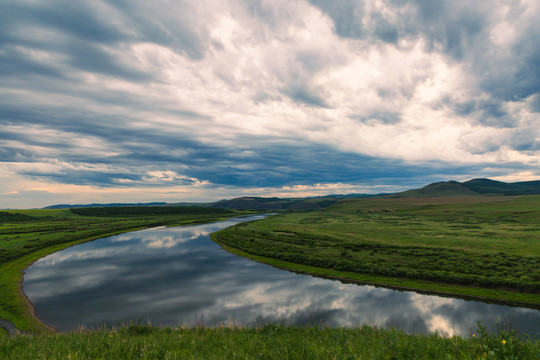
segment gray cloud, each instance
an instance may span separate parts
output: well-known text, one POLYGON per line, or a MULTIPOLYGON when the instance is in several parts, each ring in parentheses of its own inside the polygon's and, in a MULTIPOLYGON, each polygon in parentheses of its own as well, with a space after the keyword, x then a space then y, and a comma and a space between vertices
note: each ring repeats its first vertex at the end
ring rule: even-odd
POLYGON ((488 14, 482 11, 485 5, 481 3, 476 5, 468 3, 464 4, 460 2, 442 1, 435 2, 424 0, 417 0, 412 2, 416 4, 419 17, 418 19, 410 19, 418 25, 410 35, 423 36, 428 40, 428 46, 433 49, 440 47, 447 54, 458 60, 463 58, 465 51, 476 43, 477 36, 481 34, 482 30, 486 25, 486 18, 488 14))
MULTIPOLYGON (((129 187, 136 183, 142 186, 167 186, 170 182, 155 182, 145 183, 145 176, 152 171, 172 171, 187 177, 187 179, 175 179, 175 185, 192 183, 191 178, 208 181, 216 185, 271 187, 288 185, 360 181, 375 185, 382 178, 402 182, 408 178, 424 177, 433 170, 432 164, 425 167, 409 166, 399 161, 342 152, 329 147, 295 139, 247 136, 237 137, 235 147, 207 144, 191 139, 190 134, 171 132, 166 128, 138 129, 128 126, 130 119, 117 119, 110 117, 95 118, 61 109, 55 117, 49 117, 44 121, 39 112, 34 113, 15 108, 10 112, 3 112, 2 117, 13 119, 5 125, 24 126, 30 130, 39 125, 38 132, 19 133, 16 128, 0 134, 0 139, 15 141, 19 144, 5 147, 1 154, 4 161, 15 160, 33 163, 40 160, 65 162, 71 166, 61 168, 54 172, 47 171, 23 170, 19 173, 35 179, 40 178, 60 183, 85 185, 129 187), (95 143, 82 150, 78 142, 82 138, 95 138, 95 143), (39 135, 52 128, 58 133, 57 138, 44 138, 39 135), (102 165, 95 168, 88 168, 89 164, 102 165), (118 182, 118 178, 130 181, 118 182), (104 154, 104 149, 111 154, 104 154)), ((459 169, 455 167, 440 171, 450 173, 459 169)), ((458 170, 469 172, 471 168, 458 170)))
POLYGON ((538 139, 536 134, 528 129, 520 129, 514 133, 509 142, 511 147, 516 150, 522 152, 532 152, 540 150, 540 142, 538 139))
POLYGON ((500 2, 432 1, 329 1, 287 2, 218 1, 136 2, 121 0, 84 3, 55 0, 44 2, 7 1, 0 3, 0 161, 23 178, 53 183, 116 187, 165 187, 174 182, 184 186, 207 180, 210 187, 278 187, 321 183, 422 185, 431 179, 475 177, 487 167, 495 172, 532 171, 537 167, 540 102, 540 27, 536 24, 538 9, 523 3, 510 5, 506 14, 500 2), (161 177, 148 174, 169 172, 161 177), (508 155, 508 148, 520 154, 508 155))
POLYGON ((540 61, 540 41, 538 37, 540 33, 538 29, 529 27, 523 31, 522 38, 518 39, 509 52, 497 54, 492 59, 489 53, 475 64, 481 77, 481 83, 482 89, 488 92, 496 99, 500 101, 520 101, 536 94, 540 94, 540 71, 537 65, 540 61))
POLYGON ((533 112, 540 113, 540 94, 535 94, 531 99, 530 108, 533 112))
POLYGON ((337 5, 331 2, 312 0, 311 3, 319 8, 332 19, 337 34, 342 37, 363 40, 373 39, 397 44, 399 40, 424 39, 425 48, 432 52, 440 52, 472 69, 471 76, 478 78, 481 89, 491 95, 493 99, 477 106, 469 107, 472 103, 456 104, 457 114, 465 114, 469 111, 484 111, 484 123, 491 126, 512 126, 516 121, 505 116, 503 111, 495 108, 493 104, 503 101, 519 101, 540 92, 540 70, 536 64, 540 63, 540 31, 536 22, 537 16, 524 16, 525 6, 516 4, 509 12, 508 16, 523 17, 520 23, 513 24, 516 28, 516 36, 509 49, 494 42, 491 32, 499 26, 500 19, 496 19, 497 5, 480 2, 473 3, 461 1, 432 1, 424 0, 406 1, 398 0, 383 2, 388 7, 384 10, 371 7, 368 11, 365 2, 353 1, 343 1, 337 5), (396 17, 394 22, 390 23, 386 14, 390 10, 396 17))
POLYGON ((367 31, 363 27, 361 20, 364 14, 364 6, 363 2, 352 0, 346 0, 332 3, 324 0, 310 0, 310 3, 317 7, 330 16, 334 25, 336 33, 343 37, 356 38, 361 38, 367 35, 367 31))
POLYGON ((482 125, 498 128, 510 127, 517 127, 519 124, 519 119, 511 115, 503 108, 503 104, 492 99, 488 100, 479 100, 471 99, 461 102, 455 100, 449 97, 445 99, 445 103, 451 107, 459 115, 466 117, 471 120, 474 120, 482 125))
POLYGON ((7 3, 0 17, 1 22, 5 24, 0 35, 0 44, 4 44, 2 52, 7 69, 3 66, 3 73, 17 76, 28 71, 45 75, 59 76, 61 72, 74 74, 80 71, 100 73, 133 81, 150 81, 154 75, 133 68, 118 58, 117 51, 139 42, 154 43, 169 47, 179 53, 199 60, 203 55, 204 47, 200 38, 205 36, 192 31, 197 26, 190 20, 194 14, 190 14, 188 5, 175 5, 176 9, 121 1, 106 3, 92 3, 78 4, 68 1, 58 0, 37 5, 26 3, 7 3), (14 45, 48 52, 60 61, 51 63, 46 59, 35 60, 29 59, 28 54, 20 54, 20 48, 12 49, 14 45), (19 60, 25 55, 23 63, 19 60), (72 67, 71 72, 65 67, 72 67), (117 21, 110 21, 112 17, 117 21))
POLYGON ((5 63, 9 65, 5 73, 14 76, 24 75, 29 71, 37 74, 62 77, 61 72, 66 72, 66 67, 70 66, 77 70, 90 71, 95 71, 119 77, 126 77, 132 80, 144 78, 145 76, 121 63, 107 52, 107 48, 116 48, 121 43, 129 40, 128 36, 110 22, 106 21, 95 3, 76 4, 68 1, 53 1, 46 4, 8 3, 1 19, 9 24, 0 36, 5 63), (31 49, 48 53, 57 61, 38 55, 32 55, 31 49), (21 54, 21 45, 25 51, 21 54))
POLYGON ((114 0, 109 2, 123 15, 124 25, 133 32, 132 40, 155 43, 168 47, 181 54, 186 55, 194 59, 202 59, 209 39, 204 26, 200 26, 197 22, 211 21, 211 12, 203 13, 197 13, 189 1, 183 1, 157 5, 153 3, 140 2, 134 3, 127 0, 114 0))
POLYGON ((44 28, 58 31, 62 36, 66 36, 83 41, 90 41, 96 43, 115 43, 120 41, 125 38, 120 29, 109 21, 104 21, 104 17, 100 16, 100 11, 98 3, 83 3, 79 4, 68 1, 58 0, 45 3, 25 3, 21 2, 17 3, 11 2, 6 15, 13 20, 9 21, 12 25, 23 25, 20 27, 15 26, 15 33, 19 38, 31 40, 32 35, 40 38, 38 32, 44 28), (29 29, 35 32, 26 33, 24 32, 29 29))
POLYGON ((365 123, 374 122, 378 123, 378 122, 386 124, 398 124, 401 120, 401 116, 399 113, 380 110, 382 111, 374 111, 366 115, 354 115, 350 116, 351 118, 359 121, 365 123))
POLYGON ((56 66, 52 66, 48 64, 30 59, 17 48, 10 46, 4 46, 0 51, 0 61, 3 65, 0 69, 0 74, 4 78, 13 77, 19 79, 23 77, 43 76, 47 77, 58 78, 63 76, 61 70, 56 66))
POLYGON ((398 40, 398 30, 387 20, 378 14, 374 16, 375 25, 374 34, 376 37, 385 42, 388 43, 396 44, 398 40))
POLYGON ((321 0, 309 0, 312 4, 318 7, 332 19, 336 32, 339 36, 356 39, 364 39, 372 37, 383 42, 396 44, 400 38, 411 38, 424 37, 427 41, 427 48, 434 50, 440 48, 447 54, 456 59, 461 59, 467 46, 471 44, 484 26, 486 14, 483 14, 481 6, 457 4, 455 2, 418 0, 412 1, 397 0, 384 2, 387 8, 371 6, 367 7, 365 2, 352 0, 340 1, 338 4, 321 0), (388 8, 397 16, 392 23, 388 16, 388 8))
POLYGON ((82 44, 78 42, 73 43, 67 44, 66 43, 65 52, 68 53, 70 58, 68 63, 79 70, 95 73, 100 73, 129 80, 136 82, 148 81, 153 78, 148 74, 129 68, 129 65, 124 64, 116 59, 99 46, 93 46, 86 44, 82 44))
POLYGON ((300 87, 290 88, 284 91, 293 101, 305 104, 311 106, 315 106, 323 108, 329 108, 329 106, 326 102, 323 97, 322 97, 310 90, 306 88, 300 87))

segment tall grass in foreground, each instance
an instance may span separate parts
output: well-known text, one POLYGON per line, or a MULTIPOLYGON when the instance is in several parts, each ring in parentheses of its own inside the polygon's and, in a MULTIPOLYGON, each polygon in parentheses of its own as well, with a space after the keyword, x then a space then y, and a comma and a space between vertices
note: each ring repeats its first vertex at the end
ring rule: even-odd
POLYGON ((84 330, 63 334, 22 335, 10 338, 6 336, 0 337, 0 359, 7 359, 537 359, 540 355, 540 342, 519 337, 514 332, 502 331, 492 334, 485 332, 481 326, 479 332, 470 338, 447 337, 436 334, 426 335, 410 335, 395 329, 385 330, 368 326, 356 328, 292 327, 269 325, 257 328, 240 328, 220 327, 210 328, 198 327, 173 329, 139 325, 132 325, 122 328, 90 331, 84 330))

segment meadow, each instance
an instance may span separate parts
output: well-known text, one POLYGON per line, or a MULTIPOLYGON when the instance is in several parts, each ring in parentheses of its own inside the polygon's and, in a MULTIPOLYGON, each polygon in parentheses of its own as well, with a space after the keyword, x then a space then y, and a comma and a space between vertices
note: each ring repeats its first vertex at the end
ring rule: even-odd
POLYGON ((259 221, 240 224, 213 234, 212 238, 230 251, 278 267, 325 276, 408 289, 462 296, 540 308, 540 196, 501 197, 491 196, 473 196, 468 197, 426 198, 372 198, 345 200, 323 211, 283 214, 259 221))
MULTIPOLYGON (((220 220, 235 214, 228 211, 169 212, 165 210, 143 211, 136 209, 99 211, 83 210, 28 210, 0 212, 0 318, 12 321, 22 333, 12 337, 0 328, 0 358, 19 359, 116 359, 120 358, 155 359, 361 359, 538 359, 540 343, 501 327, 497 333, 489 333, 481 326, 469 338, 436 333, 411 335, 398 330, 364 326, 355 328, 299 327, 268 325, 252 328, 241 328, 226 324, 211 327, 159 328, 148 325, 133 324, 118 328, 88 329, 59 334, 36 319, 20 288, 22 271, 38 258, 81 242, 124 232, 156 226, 188 225, 220 220)), ((457 262, 465 255, 474 260, 478 255, 495 275, 504 266, 519 272, 520 283, 510 289, 489 288, 499 295, 510 294, 511 301, 516 301, 515 293, 525 295, 518 302, 535 305, 538 295, 527 287, 538 280, 538 214, 539 197, 489 198, 487 203, 471 199, 433 200, 408 199, 345 201, 325 211, 288 213, 220 231, 215 238, 228 250, 274 265, 332 277, 347 278, 432 290, 429 286, 441 287, 446 291, 461 293, 460 287, 448 282, 443 283, 413 278, 381 276, 367 271, 353 272, 334 270, 342 264, 369 262, 381 269, 390 263, 394 269, 413 269, 412 264, 424 258, 457 262), (313 266, 300 263, 307 255, 325 261, 313 266), (288 261, 280 260, 274 255, 283 256, 288 261), (257 251, 267 256, 256 256, 257 251)), ((487 290, 473 283, 464 288, 487 290)))
POLYGON ((240 328, 224 325, 214 327, 158 328, 146 325, 133 324, 119 329, 84 330, 63 334, 45 334, 23 335, 10 338, 0 336, 0 358, 16 360, 21 359, 220 359, 408 359, 503 359, 537 360, 540 352, 540 342, 520 337, 511 331, 501 329, 496 333, 487 333, 479 326, 478 332, 467 338, 442 334, 412 335, 393 329, 383 329, 367 326, 355 328, 301 327, 287 327, 276 325, 267 325, 256 328, 240 328))

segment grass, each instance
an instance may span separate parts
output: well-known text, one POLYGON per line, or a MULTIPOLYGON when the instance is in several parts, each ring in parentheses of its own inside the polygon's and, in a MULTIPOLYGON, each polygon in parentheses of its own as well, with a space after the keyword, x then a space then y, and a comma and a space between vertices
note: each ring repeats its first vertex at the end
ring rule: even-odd
POLYGON ((474 197, 406 199, 370 198, 343 201, 325 211, 279 215, 259 221, 240 224, 213 234, 213 239, 231 251, 274 266, 315 274, 377 284, 478 298, 540 308, 540 196, 506 197, 474 197))
POLYGON ((206 213, 199 208, 193 213, 185 212, 178 214, 155 214, 148 208, 147 213, 129 214, 104 217, 94 216, 83 216, 69 210, 20 210, 0 211, 0 319, 11 321, 17 328, 25 332, 44 331, 48 330, 47 326, 34 317, 31 307, 20 287, 24 269, 39 258, 73 245, 103 237, 140 229, 164 225, 169 226, 198 224, 222 220, 235 214, 226 210, 218 212, 214 209, 206 213))
POLYGON ((211 328, 195 327, 171 329, 136 324, 121 328, 90 331, 84 330, 63 334, 44 334, 10 337, 0 337, 0 358, 13 359, 203 359, 523 359, 537 359, 540 352, 540 342, 520 337, 512 332, 502 330, 497 333, 487 334, 480 325, 478 333, 468 338, 442 336, 444 334, 410 335, 395 329, 383 329, 367 326, 355 328, 301 327, 288 327, 269 325, 256 328, 240 328, 225 326, 211 328))
MULTIPOLYGON (((398 330, 364 326, 356 328, 294 327, 268 325, 256 328, 240 328, 224 325, 216 327, 162 328, 135 324, 120 328, 77 331, 61 334, 50 331, 34 317, 20 289, 21 272, 33 261, 45 255, 77 243, 122 232, 153 226, 189 224, 219 220, 216 216, 171 216, 85 217, 66 210, 19 211, 33 219, 21 217, 11 222, 0 222, 0 249, 4 260, 0 263, 0 317, 11 321, 27 334, 10 337, 0 328, 0 358, 15 359, 311 359, 538 359, 540 342, 519 336, 515 332, 501 329, 496 333, 489 333, 480 325, 475 334, 467 338, 442 334, 410 335, 398 330)), ((477 255, 507 253, 518 258, 531 257, 536 261, 539 249, 534 239, 538 239, 538 198, 513 199, 504 204, 490 197, 491 204, 483 205, 477 201, 453 200, 448 203, 419 202, 402 199, 381 203, 374 199, 358 202, 343 202, 326 212, 289 214, 247 224, 247 229, 260 236, 252 242, 275 237, 289 240, 291 250, 315 243, 315 248, 334 240, 336 246, 320 246, 326 258, 350 258, 340 252, 362 255, 363 249, 347 248, 351 244, 380 245, 374 253, 395 260, 401 255, 383 253, 396 246, 429 248, 447 250, 462 250, 477 255), (432 236, 440 234, 441 229, 456 231, 460 237, 443 236, 434 243, 432 236), (491 233, 469 241, 463 240, 474 230, 491 233), (480 227, 462 226, 461 231, 455 228, 457 217, 467 218, 461 223, 480 227), (510 240, 513 235, 525 249, 515 249, 510 240), (493 237, 493 244, 484 238, 493 237), (408 235, 414 230, 417 236, 408 235)), ((537 294, 433 282, 420 279, 395 278, 305 265, 257 255, 228 247, 234 252, 282 267, 294 267, 302 271, 346 278, 356 277, 370 281, 430 289, 440 286, 451 292, 462 293, 462 287, 482 293, 489 290, 498 298, 505 294, 538 297, 537 294)))

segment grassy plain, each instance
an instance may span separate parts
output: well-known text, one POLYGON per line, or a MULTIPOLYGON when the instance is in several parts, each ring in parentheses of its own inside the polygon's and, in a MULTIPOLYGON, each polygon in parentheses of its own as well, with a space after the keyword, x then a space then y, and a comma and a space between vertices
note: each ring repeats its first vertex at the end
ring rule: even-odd
POLYGON ((235 213, 227 210, 210 209, 206 211, 200 208, 191 210, 187 208, 183 211, 172 214, 162 210, 156 214, 150 207, 142 212, 122 214, 122 210, 109 210, 108 216, 84 216, 69 210, 20 210, 0 211, 0 319, 11 321, 17 328, 25 332, 45 330, 48 328, 33 316, 32 309, 20 288, 24 269, 41 257, 79 243, 134 230, 158 226, 190 225, 216 221, 229 217, 235 213))
POLYGON ((489 334, 481 331, 468 338, 443 336, 439 334, 421 335, 409 335, 394 329, 385 330, 367 326, 358 328, 288 327, 269 325, 257 328, 239 328, 224 326, 209 328, 198 327, 171 329, 139 325, 132 325, 124 328, 74 332, 65 334, 45 334, 10 337, 0 337, 0 358, 13 359, 220 359, 405 359, 507 359, 536 360, 540 350, 540 342, 522 338, 511 332, 503 331, 489 334))
MULTIPOLYGON (((466 338, 441 334, 409 335, 394 329, 382 329, 366 326, 355 328, 289 327, 270 325, 257 328, 238 328, 226 325, 213 328, 196 327, 175 329, 136 325, 116 329, 84 330, 63 334, 44 331, 46 327, 32 316, 30 308, 20 289, 21 272, 33 261, 47 254, 81 242, 122 232, 162 225, 185 225, 218 220, 228 214, 173 215, 83 216, 67 210, 11 211, 23 215, 16 218, 5 216, 0 223, 0 251, 2 258, 0 265, 0 317, 11 321, 27 334, 9 337, 0 328, 0 358, 13 359, 114 359, 129 358, 152 359, 258 359, 472 359, 536 359, 540 349, 540 342, 521 337, 510 331, 501 330, 497 333, 487 333, 480 327, 475 336, 466 338)), ((349 243, 351 233, 359 243, 366 241, 365 236, 358 234, 359 220, 371 218, 373 230, 388 227, 389 216, 404 210, 402 220, 409 216, 420 217, 404 203, 395 202, 393 206, 396 213, 379 211, 380 204, 367 201, 360 205, 346 202, 325 213, 298 213, 274 217, 259 223, 252 223, 248 226, 264 234, 284 235, 309 233, 329 240, 344 236, 349 243)), ((307 272, 332 274, 336 270, 293 263, 252 255, 260 261, 274 261, 300 268, 307 272)), ((387 243, 379 237, 371 237, 370 243, 400 245, 399 237, 387 228, 387 243)), ((442 221, 424 218, 425 232, 442 221)), ((303 242, 301 237, 293 236, 293 247, 303 242)), ((331 249, 327 254, 341 253, 341 249, 331 249)), ((414 236, 411 242, 415 245, 422 244, 414 236)), ((529 256, 527 251, 518 252, 517 256, 529 256)), ((443 248, 453 249, 455 245, 447 244, 443 248)), ((401 285, 405 279, 396 278, 401 285)), ((392 278, 380 277, 387 282, 392 278)), ((424 288, 432 283, 425 281, 424 288)), ((521 226, 528 227, 526 220, 521 226)), ((509 244, 503 242, 502 249, 509 244)))
POLYGON ((323 211, 279 215, 259 221, 240 224, 213 234, 212 238, 232 252, 279 267, 326 276, 370 283, 520 304, 540 308, 540 196, 498 197, 472 196, 468 197, 424 198, 368 198, 343 201, 323 211))

